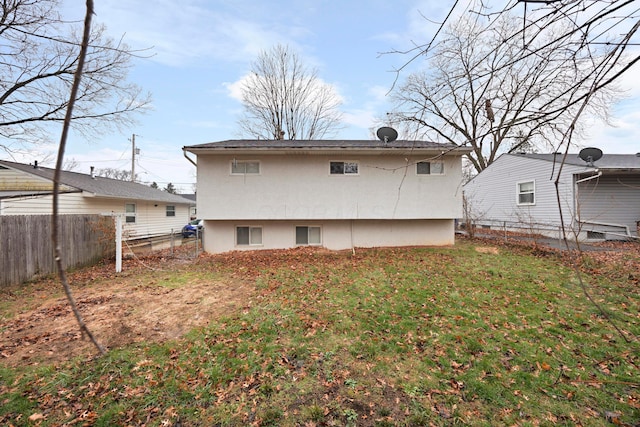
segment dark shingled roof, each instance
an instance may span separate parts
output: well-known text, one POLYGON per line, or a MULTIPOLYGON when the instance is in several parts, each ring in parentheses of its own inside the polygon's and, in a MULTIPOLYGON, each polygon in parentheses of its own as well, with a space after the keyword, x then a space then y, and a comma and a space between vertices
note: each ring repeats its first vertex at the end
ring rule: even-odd
MULTIPOLYGON (((60 182, 61 184, 103 197, 136 200, 142 200, 176 204, 193 204, 193 202, 179 195, 171 194, 161 190, 152 188, 144 184, 101 177, 92 177, 88 174, 66 171, 61 171, 60 182)), ((0 166, 14 169, 43 178, 53 181, 54 169, 30 165, 0 160, 0 166)))
POLYGON ((388 151, 409 150, 413 149, 422 150, 446 151, 454 149, 465 152, 471 150, 451 144, 445 144, 428 141, 398 140, 386 143, 379 140, 226 140, 222 141, 182 147, 188 151, 209 151, 256 150, 275 151, 279 150, 296 151, 321 151, 343 149, 347 150, 388 151))
MULTIPOLYGON (((635 169, 640 170, 640 156, 636 154, 603 154, 602 158, 594 162, 592 167, 602 169, 630 170, 635 169)), ((564 154, 544 154, 515 153, 511 154, 521 157, 532 158, 547 161, 554 161, 554 157, 558 163, 563 160, 564 154)), ((565 163, 570 165, 581 166, 590 166, 586 162, 579 158, 577 153, 569 153, 566 158, 565 163)))

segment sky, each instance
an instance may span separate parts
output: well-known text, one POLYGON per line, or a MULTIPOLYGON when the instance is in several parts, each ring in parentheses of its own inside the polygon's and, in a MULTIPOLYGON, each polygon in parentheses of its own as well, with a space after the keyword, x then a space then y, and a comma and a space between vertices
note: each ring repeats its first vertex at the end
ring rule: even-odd
MULTIPOLYGON (((106 25, 109 35, 116 39, 121 38, 134 49, 147 49, 151 57, 134 60, 128 79, 153 95, 152 109, 138 118, 138 124, 127 131, 108 134, 97 140, 87 141, 71 132, 65 157, 78 164, 74 171, 88 173, 90 166, 131 170, 132 135, 140 152, 136 157, 135 171, 140 181, 148 183, 155 181, 163 189, 170 181, 181 193, 194 193, 196 168, 183 155, 182 146, 239 138, 237 121, 242 110, 236 87, 261 52, 279 44, 287 45, 299 55, 303 63, 317 70, 319 78, 333 86, 343 101, 341 109, 345 123, 335 139, 371 139, 376 120, 389 110, 388 94, 396 78, 394 71, 408 60, 407 55, 386 53, 405 50, 430 39, 437 26, 432 21, 441 20, 453 4, 453 0, 202 0, 94 0, 95 13, 94 22, 106 25)), ((624 80, 623 87, 628 90, 626 99, 615 107, 611 121, 616 127, 594 122, 584 146, 598 145, 607 153, 640 153, 640 66, 636 65, 624 80)), ((69 19, 82 19, 86 2, 79 0, 63 0, 63 15, 69 19)))

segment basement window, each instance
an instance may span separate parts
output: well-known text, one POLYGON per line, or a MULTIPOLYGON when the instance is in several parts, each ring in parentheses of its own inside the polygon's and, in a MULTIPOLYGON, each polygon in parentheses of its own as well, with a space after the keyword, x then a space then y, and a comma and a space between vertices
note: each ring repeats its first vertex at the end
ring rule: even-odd
POLYGON ((321 245, 321 228, 317 226, 311 226, 313 227, 305 226, 296 226, 296 245, 321 245))
POLYGON ((253 246, 262 245, 262 227, 238 226, 240 227, 236 227, 236 246, 253 246))

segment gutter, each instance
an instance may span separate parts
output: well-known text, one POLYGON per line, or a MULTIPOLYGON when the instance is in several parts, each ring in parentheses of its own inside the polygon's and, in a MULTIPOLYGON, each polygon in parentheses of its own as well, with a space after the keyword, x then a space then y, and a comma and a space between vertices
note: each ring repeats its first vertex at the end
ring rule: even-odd
POLYGON ((188 158, 187 151, 184 147, 183 149, 183 154, 186 159, 197 168, 197 163, 189 157, 188 158))

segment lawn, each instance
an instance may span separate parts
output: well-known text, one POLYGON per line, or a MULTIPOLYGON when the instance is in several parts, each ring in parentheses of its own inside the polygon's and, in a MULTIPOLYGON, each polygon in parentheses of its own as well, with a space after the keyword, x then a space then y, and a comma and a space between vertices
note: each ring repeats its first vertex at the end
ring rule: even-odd
MULTIPOLYGON (((637 268, 640 258, 628 259, 619 265, 597 258, 584 260, 580 276, 558 254, 462 239, 454 247, 434 248, 358 249, 355 253, 307 249, 203 255, 191 263, 163 263, 163 271, 149 271, 148 265, 122 276, 92 277, 82 288, 103 290, 116 280, 157 295, 157 289, 247 286, 251 288, 240 303, 208 314, 207 321, 179 338, 136 342, 110 349, 106 356, 36 364, 0 365, 0 425, 86 425, 205 426, 389 426, 510 425, 523 426, 552 425, 600 426, 640 424, 640 299, 637 268), (585 297, 585 288, 595 304, 585 297)), ((1 307, 13 317, 20 299, 14 299, 1 307)))

